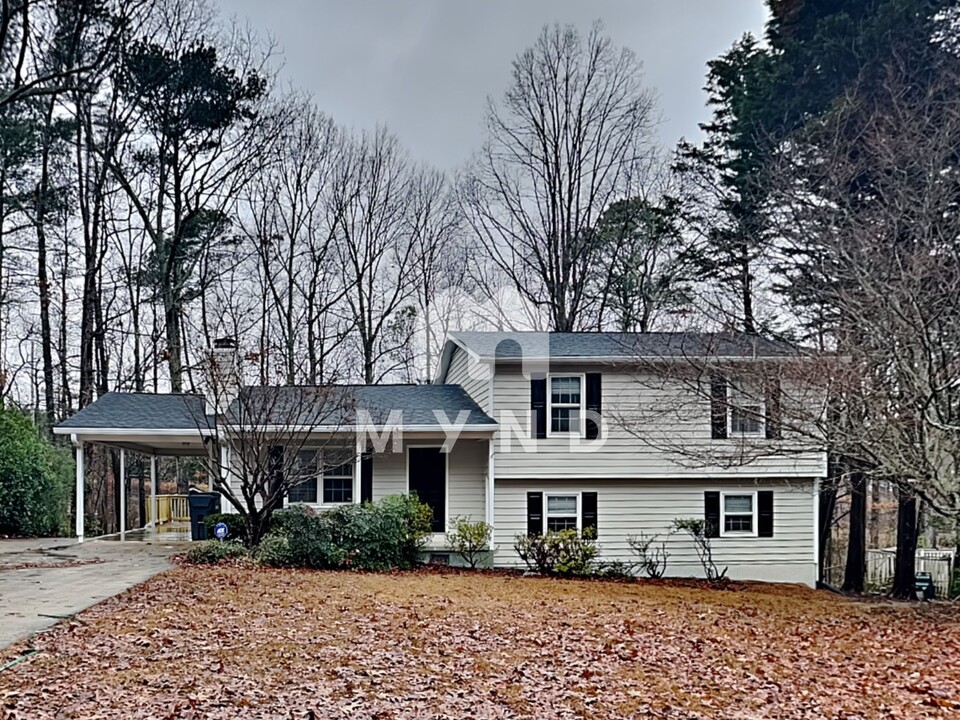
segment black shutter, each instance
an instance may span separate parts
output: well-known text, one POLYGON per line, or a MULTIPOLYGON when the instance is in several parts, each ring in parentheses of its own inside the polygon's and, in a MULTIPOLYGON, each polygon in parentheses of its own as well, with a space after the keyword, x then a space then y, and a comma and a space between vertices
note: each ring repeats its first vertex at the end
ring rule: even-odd
POLYGON ((598 492, 585 492, 581 494, 581 534, 585 537, 597 538, 597 520, 598 492), (592 530, 592 535, 587 535, 587 530, 592 530))
POLYGON ((765 408, 766 412, 765 429, 767 439, 781 439, 781 388, 779 378, 771 377, 767 379, 765 386, 765 408))
POLYGON ((364 453, 361 458, 360 502, 365 503, 372 502, 373 498, 373 456, 369 453, 364 453))
MULTIPOLYGON (((599 416, 601 409, 601 398, 602 390, 600 373, 587 373, 585 377, 586 383, 586 411, 591 411, 599 416)), ((600 432, 600 425, 599 421, 588 418, 586 421, 586 439, 595 439, 599 438, 600 432)))
POLYGON ((757 493, 758 513, 758 537, 773 537, 774 523, 773 498, 773 491, 760 491, 757 493))
POLYGON ((707 538, 716 538, 720 537, 720 491, 706 491, 704 494, 704 504, 705 510, 704 514, 705 526, 704 531, 707 538))
POLYGON ((542 535, 544 526, 543 519, 543 492, 527 492, 527 529, 528 535, 542 535))
POLYGON ((547 438, 546 398, 547 388, 546 378, 535 378, 531 380, 531 421, 532 425, 531 432, 532 437, 537 438, 547 438))
POLYGON ((284 481, 283 462, 284 464, 284 446, 274 445, 268 447, 267 460, 267 465, 268 481, 271 494, 281 487, 284 481))
POLYGON ((720 376, 713 376, 710 380, 711 420, 711 434, 713 439, 723 439, 727 438, 727 384, 724 378, 720 376))

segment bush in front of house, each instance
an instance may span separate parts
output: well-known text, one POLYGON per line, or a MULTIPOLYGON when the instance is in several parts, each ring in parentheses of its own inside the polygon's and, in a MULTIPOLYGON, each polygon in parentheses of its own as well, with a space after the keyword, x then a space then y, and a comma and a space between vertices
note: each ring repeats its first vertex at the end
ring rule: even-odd
POLYGON ((240 542, 230 541, 209 540, 193 544, 184 556, 186 561, 193 564, 217 564, 226 560, 231 560, 248 556, 248 551, 240 542))
POLYGON ((68 534, 70 522, 70 498, 73 485, 73 464, 68 450, 56 447, 42 437, 29 417, 15 408, 0 408, 0 535, 31 536, 55 536, 68 534))
POLYGON ((696 552, 704 571, 707 581, 713 584, 724 584, 727 580, 727 566, 720 570, 713 557, 711 539, 706 522, 703 518, 674 518, 672 532, 685 533, 693 542, 696 552))
POLYGON ((317 569, 353 569, 379 571, 413 566, 426 538, 430 533, 431 508, 410 496, 389 496, 375 503, 344 505, 319 513, 298 506, 276 513, 273 528, 261 544, 256 556, 263 564, 280 567, 301 567, 317 569))
POLYGON ((227 526, 228 532, 227 539, 241 542, 246 544, 247 534, 245 522, 242 515, 235 513, 216 513, 205 517, 204 522, 208 538, 215 539, 214 528, 218 523, 222 522, 227 526))
POLYGON ((596 573, 595 561, 599 550, 594 538, 581 535, 576 530, 552 531, 542 535, 516 535, 514 549, 530 570, 548 575, 573 576, 590 576, 596 573))
POLYGON ((472 522, 467 517, 457 516, 452 519, 447 535, 447 542, 452 550, 456 553, 468 564, 470 568, 475 569, 479 561, 488 550, 491 537, 491 527, 483 521, 472 522))

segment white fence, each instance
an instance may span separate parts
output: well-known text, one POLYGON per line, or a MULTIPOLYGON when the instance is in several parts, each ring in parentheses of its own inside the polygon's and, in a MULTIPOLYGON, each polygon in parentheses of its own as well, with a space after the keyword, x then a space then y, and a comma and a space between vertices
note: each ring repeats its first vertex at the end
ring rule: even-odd
MULTIPOLYGON (((955 550, 934 550, 918 549, 916 553, 916 572, 926 572, 931 574, 938 599, 949 598, 955 558, 955 550)), ((867 587, 886 589, 891 586, 895 569, 895 549, 869 549, 867 553, 867 587)))

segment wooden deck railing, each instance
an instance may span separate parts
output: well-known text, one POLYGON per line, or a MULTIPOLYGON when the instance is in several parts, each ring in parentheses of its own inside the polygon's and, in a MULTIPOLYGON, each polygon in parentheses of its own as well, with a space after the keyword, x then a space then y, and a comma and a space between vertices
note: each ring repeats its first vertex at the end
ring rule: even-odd
MULTIPOLYGON (((157 515, 157 525, 169 522, 186 521, 190 520, 188 495, 182 494, 172 494, 168 495, 156 495, 157 515)), ((152 504, 148 497, 147 504, 147 523, 153 522, 153 511, 152 504)))

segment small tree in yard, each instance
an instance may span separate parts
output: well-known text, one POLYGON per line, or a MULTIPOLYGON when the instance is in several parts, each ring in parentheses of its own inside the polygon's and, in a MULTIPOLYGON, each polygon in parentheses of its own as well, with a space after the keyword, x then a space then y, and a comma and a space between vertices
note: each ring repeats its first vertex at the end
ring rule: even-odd
POLYGON ((231 339, 212 353, 207 406, 204 416, 194 418, 210 442, 206 464, 213 488, 223 496, 244 520, 247 545, 256 546, 269 530, 273 512, 282 507, 291 490, 303 486, 299 494, 305 503, 319 502, 319 480, 325 468, 353 465, 356 458, 356 442, 351 428, 345 428, 353 419, 353 400, 349 389, 344 387, 241 387, 235 344, 231 339))
POLYGON ((635 536, 628 536, 628 543, 633 553, 638 557, 641 570, 651 579, 662 578, 665 572, 669 555, 666 549, 666 543, 661 541, 659 545, 656 544, 658 535, 648 536, 641 533, 635 536))
POLYGON ((452 549, 469 565, 471 569, 475 569, 482 556, 488 551, 491 537, 491 527, 482 521, 472 522, 467 517, 457 516, 452 519, 447 537, 447 541, 452 549))
POLYGON ((726 581, 727 567, 720 571, 712 556, 712 545, 709 535, 706 521, 699 518, 676 518, 673 523, 673 531, 686 533, 693 541, 697 554, 705 573, 706 579, 711 583, 721 583, 726 581))

